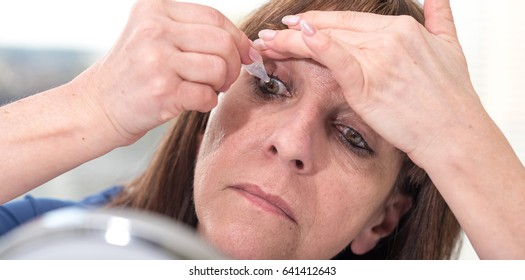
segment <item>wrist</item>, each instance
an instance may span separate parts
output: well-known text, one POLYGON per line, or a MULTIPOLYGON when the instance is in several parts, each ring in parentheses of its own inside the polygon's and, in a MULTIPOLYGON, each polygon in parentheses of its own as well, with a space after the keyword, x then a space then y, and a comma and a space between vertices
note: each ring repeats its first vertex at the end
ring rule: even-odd
POLYGON ((429 146, 409 155, 413 162, 425 170, 440 192, 449 203, 459 198, 458 194, 464 194, 470 197, 491 193, 490 187, 505 185, 504 179, 513 177, 522 165, 506 138, 485 110, 480 106, 461 115, 462 117, 450 122, 446 129, 443 129, 429 146), (498 174, 496 177, 491 174, 498 174))
POLYGON ((67 91, 71 93, 72 105, 72 111, 80 125, 84 127, 93 134, 97 134, 103 137, 106 144, 115 148, 132 144, 144 135, 132 135, 124 131, 110 115, 111 105, 104 101, 104 95, 108 95, 107 90, 104 89, 103 82, 94 77, 97 70, 97 64, 96 64, 65 85, 68 89, 67 91))
MULTIPOLYGON (((412 161, 429 172, 443 168, 457 169, 452 166, 456 164, 464 165, 469 158, 479 156, 481 145, 491 145, 491 141, 504 137, 483 107, 478 97, 469 100, 463 100, 463 105, 455 108, 444 108, 441 114, 434 114, 433 127, 427 127, 418 142, 420 144, 409 151, 408 154, 412 161)), ((474 91, 473 95, 477 97, 474 91)))

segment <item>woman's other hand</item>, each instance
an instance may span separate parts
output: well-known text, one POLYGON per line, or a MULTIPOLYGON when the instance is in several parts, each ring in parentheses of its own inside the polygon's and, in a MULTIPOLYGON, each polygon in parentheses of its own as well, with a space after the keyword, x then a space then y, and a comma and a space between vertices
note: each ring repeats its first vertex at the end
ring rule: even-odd
POLYGON ((385 139, 404 152, 418 165, 426 171, 456 216, 480 258, 525 259, 525 222, 521 214, 525 212, 525 169, 505 137, 484 109, 471 83, 465 58, 458 40, 449 1, 445 0, 425 0, 424 9, 426 21, 424 26, 407 16, 383 16, 372 14, 348 12, 310 12, 296 16, 284 17, 283 22, 289 26, 288 30, 277 31, 263 30, 255 44, 268 58, 279 59, 292 57, 313 59, 329 68, 340 85, 349 105, 369 125, 385 139))
POLYGON ((163 0, 144 0, 136 3, 132 10, 127 24, 119 39, 109 53, 73 82, 86 89, 84 93, 96 112, 102 116, 101 122, 108 122, 126 142, 133 142, 149 130, 175 117, 183 110, 209 111, 217 104, 217 91, 225 91, 236 79, 240 72, 241 62, 250 64, 249 51, 252 42, 237 27, 218 11, 209 7, 194 4, 163 0))

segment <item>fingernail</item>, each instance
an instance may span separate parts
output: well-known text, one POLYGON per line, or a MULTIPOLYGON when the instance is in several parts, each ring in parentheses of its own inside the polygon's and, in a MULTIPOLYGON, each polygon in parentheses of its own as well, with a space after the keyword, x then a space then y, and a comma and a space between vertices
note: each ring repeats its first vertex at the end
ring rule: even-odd
POLYGON ((277 33, 275 30, 266 29, 262 29, 258 34, 259 38, 261 38, 263 40, 268 41, 273 40, 277 33))
POLYGON ((314 35, 316 31, 314 27, 304 20, 301 20, 300 23, 301 29, 306 35, 310 36, 314 35))
POLYGON ((268 48, 265 43, 262 39, 257 39, 253 41, 253 47, 258 50, 260 51, 267 50, 268 48))
POLYGON ((299 16, 293 15, 287 15, 282 18, 282 23, 289 26, 293 26, 298 24, 300 22, 301 18, 299 16))

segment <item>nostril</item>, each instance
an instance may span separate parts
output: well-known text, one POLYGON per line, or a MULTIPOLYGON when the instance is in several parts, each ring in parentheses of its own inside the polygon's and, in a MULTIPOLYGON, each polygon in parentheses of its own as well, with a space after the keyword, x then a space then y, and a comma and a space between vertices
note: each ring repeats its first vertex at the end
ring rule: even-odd
MULTIPOLYGON (((287 161, 292 165, 295 165, 295 169, 296 168, 299 170, 303 170, 305 167, 304 162, 301 160, 294 159, 296 160, 291 160, 287 161)), ((273 155, 277 155, 280 153, 276 146, 275 145, 271 145, 271 146, 269 149, 269 153, 271 153, 273 155)), ((287 157, 283 158, 284 159, 287 157)))

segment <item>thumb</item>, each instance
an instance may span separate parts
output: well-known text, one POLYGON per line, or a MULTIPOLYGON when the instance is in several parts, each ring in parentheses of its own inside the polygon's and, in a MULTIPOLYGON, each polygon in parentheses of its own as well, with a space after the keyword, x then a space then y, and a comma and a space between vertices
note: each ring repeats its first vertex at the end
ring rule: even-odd
POLYGON ((425 27, 431 33, 446 40, 452 40, 457 41, 457 33, 450 4, 450 0, 425 0, 424 5, 425 27))

